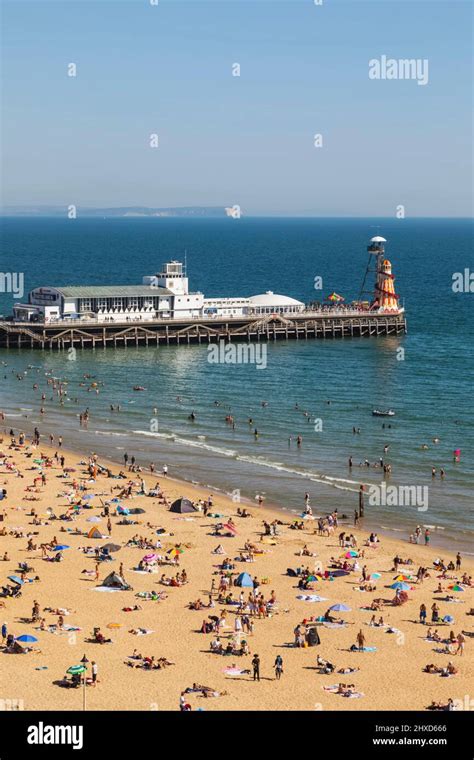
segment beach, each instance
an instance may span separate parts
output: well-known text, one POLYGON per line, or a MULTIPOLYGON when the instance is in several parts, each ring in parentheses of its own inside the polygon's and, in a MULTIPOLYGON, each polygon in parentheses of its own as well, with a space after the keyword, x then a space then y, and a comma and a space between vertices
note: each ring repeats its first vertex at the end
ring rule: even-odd
MULTIPOLYGON (((85 689, 87 710, 179 710, 181 693, 195 684, 209 688, 185 694, 182 701, 194 710, 425 710, 432 701, 446 705, 451 698, 459 709, 465 709, 474 673, 472 642, 467 636, 463 655, 455 655, 457 644, 444 654, 445 643, 425 640, 435 600, 441 617, 452 615, 452 623, 431 625, 443 638, 472 630, 472 586, 463 584, 458 592, 447 587, 473 574, 473 561, 462 558, 461 570, 447 571, 445 579, 433 566, 433 560, 456 561, 455 552, 378 536, 381 542, 366 546, 368 532, 361 523, 355 528, 351 514, 328 535, 317 535, 318 521, 307 517, 303 531, 289 528, 295 516, 236 501, 217 493, 206 517, 201 510, 182 514, 169 511, 169 504, 184 496, 196 504, 209 498, 209 491, 150 471, 131 472, 121 464, 98 460, 114 476, 124 469, 123 480, 99 474, 92 480, 88 472, 89 451, 81 456, 65 448, 51 448, 41 439, 38 447, 12 445, 6 433, 1 444, 0 484, 8 493, 0 504, 5 519, 0 523, 0 557, 1 581, 4 586, 9 575, 18 575, 18 562, 27 562, 32 568, 22 586, 20 598, 1 598, 0 619, 14 636, 31 635, 38 639, 27 654, 1 654, 2 674, 1 700, 11 700, 25 710, 82 710, 84 689, 63 688, 60 683, 69 667, 79 664, 84 655, 97 665, 97 683, 85 689), (244 632, 237 638, 248 642, 249 654, 216 654, 209 647, 217 632, 201 633, 203 621, 227 611, 218 635, 225 647, 235 634, 236 605, 219 602, 217 597, 220 575, 219 566, 225 558, 231 562, 233 578, 244 572, 260 580, 259 590, 266 602, 273 596, 274 604, 266 606, 265 617, 253 616, 253 633, 244 632), (343 604, 350 610, 330 613, 348 625, 317 624, 320 645, 294 647, 296 625, 323 615, 334 604, 343 604), (374 598, 393 600, 397 592, 389 587, 401 573, 410 579, 422 565, 430 572, 423 582, 408 580, 407 602, 397 607, 388 602, 374 614, 377 622, 382 615, 384 626, 368 625, 374 612, 367 609, 374 598), (287 575, 287 569, 308 568, 311 573, 334 567, 331 557, 351 565, 357 560, 358 569, 309 582, 305 589, 298 588, 298 577, 287 575), (95 581, 95 557, 80 550, 112 542, 120 546, 112 560, 100 562, 95 581), (95 590, 112 571, 118 574, 121 563, 128 590, 107 592, 95 590), (144 657, 164 658, 172 664, 159 669, 129 667, 143 661, 130 658, 135 650, 144 657), (154 552, 168 562, 148 573, 133 571, 142 558, 154 552), (427 663, 443 668, 451 661, 459 672, 448 677, 422 671, 427 663), (361 568, 365 566, 368 574, 380 574, 373 591, 361 591, 361 568), (59 545, 66 545, 61 562, 46 561, 39 545, 49 543, 46 556, 55 556, 53 536, 59 545), (185 569, 187 583, 173 588, 159 583, 162 573, 171 578, 185 569), (127 517, 136 524, 122 525, 123 517, 114 515, 118 503, 125 509, 141 509, 145 512, 127 517), (235 561, 248 542, 254 545, 253 562, 235 561), (265 536, 262 520, 287 522, 276 527, 277 536, 265 536), (208 604, 212 580, 216 581, 212 608, 190 609, 189 602, 208 604), (257 652, 260 659, 260 682, 253 682, 251 661, 257 652), (335 666, 333 673, 320 672, 316 666, 317 656, 335 666), (93 643, 88 640, 96 627, 112 643, 93 643), (338 545, 341 532, 356 537, 356 547, 338 545), (136 595, 143 592, 163 592, 167 597, 155 602, 136 595), (28 622, 36 599, 44 624, 28 622), (369 651, 351 651, 361 630, 369 651), (158 483, 166 499, 140 494, 158 483), (281 680, 275 679, 274 662, 279 654, 284 659, 281 680), (136 535, 146 538, 147 548, 125 545, 136 535), (111 502, 130 481, 132 496, 111 502), (420 604, 427 605, 427 626, 418 623, 420 604), (102 513, 106 502, 110 509, 111 534, 102 513), (56 515, 75 515, 71 520, 49 519, 48 508, 56 515), (216 523, 230 524, 233 528, 214 535, 216 523), (413 561, 394 570, 394 556, 413 561), (58 626, 58 615, 46 609, 65 611, 62 631, 58 626), (107 538, 89 538, 86 533, 95 527, 107 538), (349 687, 343 695, 328 689, 342 683, 349 687), (43 472, 47 481, 26 492, 43 472), (321 596, 323 601, 305 601, 296 597, 321 596), (129 631, 141 628, 152 632, 136 636, 129 631), (240 517, 236 510, 246 508, 252 517, 240 517), (35 510, 41 524, 34 526, 31 508, 35 510), (27 552, 28 534, 37 548, 27 552), (212 553, 220 544, 226 554, 212 553), (53 455, 64 456, 63 468, 53 455), (300 556, 304 545, 311 556, 300 556), (344 557, 350 551, 364 556, 344 557)), ((242 590, 246 600, 249 589, 229 586, 235 601, 242 590)), ((315 515, 325 514, 323 504, 312 504, 315 515)))

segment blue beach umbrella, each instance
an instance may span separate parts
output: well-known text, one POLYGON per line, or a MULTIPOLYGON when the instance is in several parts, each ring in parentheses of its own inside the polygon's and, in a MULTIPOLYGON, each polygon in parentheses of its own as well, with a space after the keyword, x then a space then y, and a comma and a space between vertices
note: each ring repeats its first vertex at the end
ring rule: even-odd
POLYGON ((23 643, 33 643, 38 641, 38 640, 35 636, 25 634, 18 637, 16 637, 16 641, 23 643))
POLYGON ((411 588, 409 585, 403 582, 396 582, 389 586, 392 589, 406 591, 410 590, 411 588))
POLYGON ((70 548, 68 545, 58 545, 54 547, 53 551, 57 552, 60 551, 66 550, 70 548))
POLYGON ((443 622, 450 623, 454 622, 454 620, 453 616, 449 615, 445 615, 443 619, 443 622))
POLYGON ((14 575, 10 575, 9 577, 8 575, 8 579, 17 584, 22 585, 24 584, 24 581, 18 576, 14 575))
POLYGON ((338 603, 328 608, 332 611, 351 611, 351 608, 346 605, 342 603, 338 603))

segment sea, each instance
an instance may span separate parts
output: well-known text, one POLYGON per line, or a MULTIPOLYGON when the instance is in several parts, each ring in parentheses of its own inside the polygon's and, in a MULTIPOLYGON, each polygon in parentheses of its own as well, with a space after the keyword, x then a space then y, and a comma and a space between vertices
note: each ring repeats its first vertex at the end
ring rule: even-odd
MULTIPOLYGON (((164 261, 186 258, 190 289, 211 296, 248 296, 272 290, 305 301, 323 301, 333 290, 349 301, 358 297, 367 263, 367 241, 376 234, 387 238, 386 255, 392 263, 398 293, 406 309, 407 335, 364 338, 269 342, 264 368, 250 363, 211 363, 207 345, 79 349, 73 362, 66 351, 0 349, 0 409, 6 413, 5 427, 19 430, 38 425, 43 435, 63 435, 64 445, 82 452, 94 451, 121 461, 125 452, 145 466, 154 461, 157 472, 166 463, 172 476, 203 485, 211 493, 232 493, 234 500, 254 504, 258 494, 293 520, 302 513, 306 491, 315 516, 335 510, 352 518, 362 482, 367 488, 365 524, 372 529, 406 539, 417 525, 430 527, 432 545, 474 553, 473 293, 469 291, 466 269, 473 268, 471 219, 256 218, 220 219, 137 218, 8 218, 1 219, 1 272, 23 272, 25 293, 37 286, 141 283, 141 276, 159 271, 164 261), (41 393, 52 375, 68 383, 68 398, 62 406, 48 389, 44 415, 39 414, 41 393), (373 417, 373 408, 393 408, 393 418, 373 417), (87 430, 80 426, 78 414, 88 408, 91 416, 87 430), (466 288, 453 288, 453 277, 466 279, 466 288), (388 478, 380 466, 380 458, 393 469, 388 478), (225 419, 230 414, 235 419, 234 429, 225 419), (133 392, 134 385, 144 386, 145 392, 133 392), (120 405, 120 412, 110 412, 110 405, 120 405), (453 451, 461 450, 459 461, 454 461, 453 451), (391 496, 384 501, 382 483, 391 496), (406 487, 418 496, 409 500, 406 487)), ((11 314, 12 293, 0 293, 0 313, 11 314)))

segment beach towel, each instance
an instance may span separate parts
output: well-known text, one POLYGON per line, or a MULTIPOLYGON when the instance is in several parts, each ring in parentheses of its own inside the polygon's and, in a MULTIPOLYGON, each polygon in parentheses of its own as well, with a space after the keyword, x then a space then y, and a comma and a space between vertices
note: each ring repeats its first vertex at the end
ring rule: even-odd
POLYGON ((363 647, 361 651, 360 649, 354 650, 350 650, 353 651, 372 652, 378 651, 376 647, 363 647))
POLYGON ((295 598, 302 601, 312 602, 316 602, 327 601, 327 598, 321 597, 317 595, 299 595, 295 598))
POLYGON ((124 590, 125 589, 109 587, 100 586, 89 590, 93 591, 102 592, 119 592, 124 590))
MULTIPOLYGON (((364 694, 359 692, 344 692, 339 695, 348 698, 360 698, 364 696, 364 694)), ((339 685, 334 685, 332 686, 322 686, 323 690, 328 691, 332 693, 338 693, 339 685)))
POLYGON ((224 668, 223 671, 225 675, 233 677, 242 675, 250 673, 250 670, 246 669, 234 668, 230 667, 228 668, 224 668))
POLYGON ((323 621, 323 622, 324 627, 331 628, 343 628, 348 626, 348 623, 343 622, 341 623, 327 622, 329 621, 323 621))
POLYGON ((148 635, 154 633, 154 631, 153 630, 145 629, 139 629, 133 634, 139 636, 144 635, 148 635))

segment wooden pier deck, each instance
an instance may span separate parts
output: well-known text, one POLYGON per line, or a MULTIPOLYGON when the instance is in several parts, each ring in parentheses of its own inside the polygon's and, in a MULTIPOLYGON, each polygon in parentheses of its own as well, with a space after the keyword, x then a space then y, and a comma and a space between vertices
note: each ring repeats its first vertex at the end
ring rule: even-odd
POLYGON ((144 345, 148 346, 212 343, 220 341, 246 341, 251 342, 284 340, 327 339, 354 337, 373 337, 406 333, 407 326, 404 312, 392 314, 364 313, 352 313, 302 312, 289 318, 282 315, 214 319, 160 320, 137 322, 123 321, 109 322, 87 321, 47 323, 27 323, 0 321, 0 347, 15 348, 64 349, 71 348, 120 347, 144 345))

